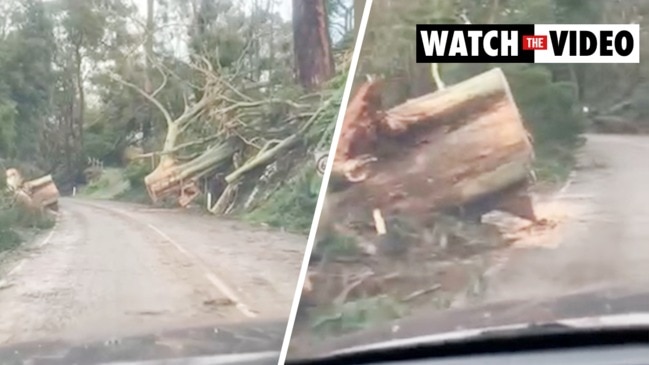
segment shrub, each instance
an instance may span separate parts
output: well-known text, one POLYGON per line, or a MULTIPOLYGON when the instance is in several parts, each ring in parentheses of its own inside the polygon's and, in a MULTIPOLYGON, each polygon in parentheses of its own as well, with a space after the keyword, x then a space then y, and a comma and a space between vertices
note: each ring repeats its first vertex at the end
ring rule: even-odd
POLYGON ((582 115, 578 109, 574 85, 567 82, 553 82, 551 72, 545 68, 537 66, 522 66, 504 68, 504 69, 516 102, 527 125, 531 130, 537 146, 549 143, 555 143, 571 145, 576 142, 579 134, 583 132, 584 126, 582 115))
POLYGON ((150 168, 144 163, 131 163, 125 168, 124 174, 129 183, 131 188, 135 189, 144 187, 144 180, 145 176, 151 172, 150 168))

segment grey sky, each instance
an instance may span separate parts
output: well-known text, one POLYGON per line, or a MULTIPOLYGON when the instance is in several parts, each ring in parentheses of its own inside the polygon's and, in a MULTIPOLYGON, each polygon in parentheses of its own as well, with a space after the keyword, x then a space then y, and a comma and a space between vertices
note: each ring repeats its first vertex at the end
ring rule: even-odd
MULTIPOLYGON (((292 15, 292 0, 275 0, 275 8, 279 13, 285 20, 290 20, 292 15)), ((133 0, 137 7, 142 17, 146 17, 146 6, 147 0, 133 0)), ((238 0, 244 3, 246 7, 251 7, 253 3, 253 0, 238 0)))

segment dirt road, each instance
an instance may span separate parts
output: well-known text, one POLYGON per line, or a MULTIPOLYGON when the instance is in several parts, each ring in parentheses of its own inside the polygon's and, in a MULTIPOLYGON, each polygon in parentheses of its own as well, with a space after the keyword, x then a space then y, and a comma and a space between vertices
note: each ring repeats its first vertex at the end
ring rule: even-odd
POLYGON ((487 301, 498 301, 512 299, 544 298, 614 285, 631 286, 649 283, 649 158, 649 136, 588 135, 586 144, 581 151, 578 168, 567 186, 552 201, 539 203, 539 209, 558 219, 558 228, 539 237, 529 237, 539 245, 528 245, 522 242, 510 252, 508 260, 492 273, 488 282, 487 301))
POLYGON ((85 340, 110 338, 180 327, 215 323, 288 317, 306 241, 304 237, 252 228, 241 223, 120 203, 63 199, 58 223, 52 231, 4 259, 0 266, 0 344, 47 339, 85 340))

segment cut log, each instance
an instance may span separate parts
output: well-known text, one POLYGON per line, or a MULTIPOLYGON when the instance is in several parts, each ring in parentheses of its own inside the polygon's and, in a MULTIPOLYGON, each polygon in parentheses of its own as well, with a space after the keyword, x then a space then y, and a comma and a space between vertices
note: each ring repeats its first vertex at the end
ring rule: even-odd
MULTIPOLYGON (((359 205, 379 209, 385 214, 405 214, 417 217, 426 216, 429 212, 463 206, 491 195, 514 188, 525 189, 525 182, 530 172, 533 159, 533 148, 503 73, 500 69, 494 69, 473 78, 440 91, 411 100, 389 110, 376 120, 379 137, 373 154, 378 159, 368 169, 366 179, 341 192, 343 196, 336 210, 356 210, 359 205)), ((350 156, 334 163, 346 163, 356 157, 350 156)))
POLYGON ((198 157, 184 164, 177 164, 173 159, 163 159, 156 169, 145 177, 145 183, 149 195, 154 203, 167 196, 178 196, 180 206, 186 206, 197 196, 199 191, 197 183, 199 178, 209 173, 221 165, 230 161, 235 151, 235 144, 230 142, 227 142, 210 148, 198 157))
POLYGON ((31 198, 34 204, 40 207, 56 211, 58 210, 58 202, 60 195, 58 189, 51 176, 52 175, 47 175, 40 178, 29 181, 23 184, 23 189, 31 198))
POLYGON ((38 213, 42 212, 42 207, 36 203, 34 201, 28 193, 22 190, 18 190, 14 192, 14 198, 17 205, 22 209, 31 213, 38 213))
POLYGON ((24 182, 22 175, 16 168, 11 168, 6 170, 6 177, 7 187, 14 193, 14 197, 19 205, 32 210, 39 210, 46 209, 54 211, 58 211, 58 202, 60 195, 59 191, 51 176, 47 175, 30 181, 24 182))

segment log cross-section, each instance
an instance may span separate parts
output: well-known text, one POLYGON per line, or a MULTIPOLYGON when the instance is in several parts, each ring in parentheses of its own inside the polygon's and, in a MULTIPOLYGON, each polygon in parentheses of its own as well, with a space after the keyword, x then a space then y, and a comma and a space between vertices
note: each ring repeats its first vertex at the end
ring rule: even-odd
MULTIPOLYGON (((374 153, 378 160, 371 165, 364 181, 351 186, 343 192, 340 209, 362 206, 377 208, 386 214, 397 213, 420 215, 452 207, 459 207, 495 193, 505 191, 513 186, 524 186, 533 162, 533 148, 504 75, 500 69, 494 69, 437 92, 408 101, 381 114, 382 118, 375 120, 380 135, 374 153)), ((346 161, 335 161, 339 164, 346 161)))

